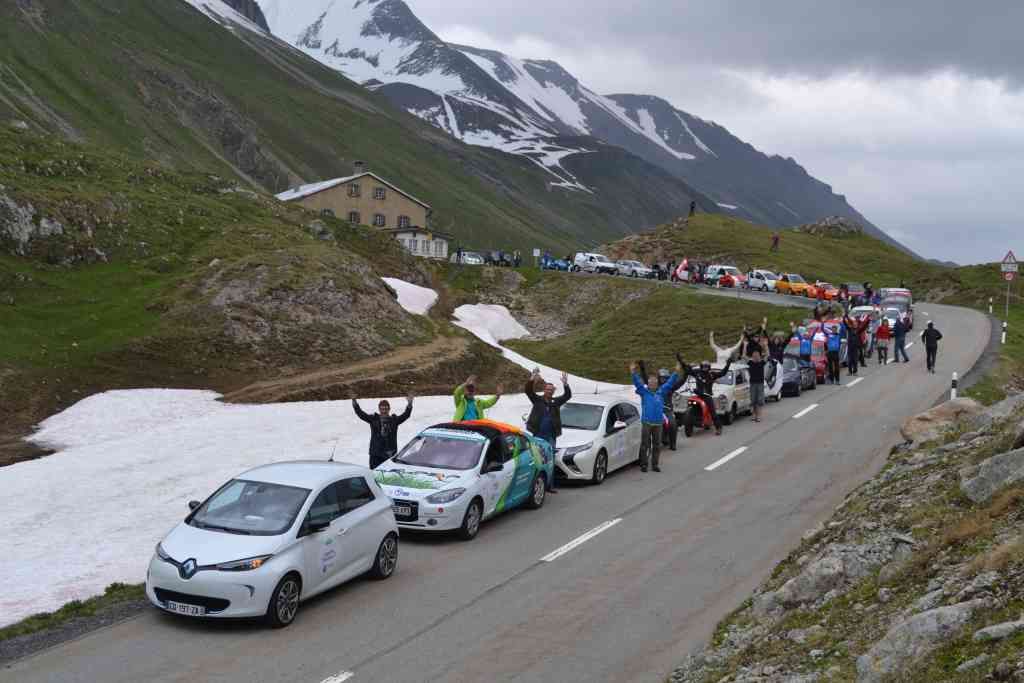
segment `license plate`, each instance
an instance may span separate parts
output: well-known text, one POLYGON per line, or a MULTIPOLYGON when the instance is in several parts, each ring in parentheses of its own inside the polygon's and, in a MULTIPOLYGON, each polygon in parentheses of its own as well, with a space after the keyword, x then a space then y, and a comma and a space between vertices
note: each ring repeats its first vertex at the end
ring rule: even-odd
POLYGON ((393 511, 396 516, 411 516, 412 512, 412 508, 410 506, 398 505, 393 505, 393 511))
POLYGON ((190 616, 204 616, 206 612, 205 607, 201 606, 185 604, 172 601, 167 601, 167 609, 175 613, 190 616))

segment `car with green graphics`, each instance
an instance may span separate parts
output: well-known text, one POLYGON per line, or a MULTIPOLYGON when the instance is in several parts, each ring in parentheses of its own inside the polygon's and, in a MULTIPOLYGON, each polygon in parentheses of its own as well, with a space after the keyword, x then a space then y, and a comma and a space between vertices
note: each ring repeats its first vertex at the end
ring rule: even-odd
POLYGON ((545 501, 547 486, 554 474, 554 454, 548 443, 517 427, 488 419, 467 422, 447 423, 427 428, 415 437, 393 458, 379 465, 375 471, 376 481, 391 501, 395 518, 399 528, 426 531, 454 531, 467 541, 478 535, 481 522, 518 507, 540 508, 545 501))

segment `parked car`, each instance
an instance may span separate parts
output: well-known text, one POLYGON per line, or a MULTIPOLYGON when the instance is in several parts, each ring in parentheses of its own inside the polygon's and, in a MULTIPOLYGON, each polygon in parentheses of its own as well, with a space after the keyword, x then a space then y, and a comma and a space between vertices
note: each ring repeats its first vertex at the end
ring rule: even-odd
POLYGON ((908 328, 912 329, 914 320, 913 312, 913 308, 908 299, 900 296, 895 298, 889 298, 882 301, 881 306, 884 309, 894 308, 900 311, 900 315, 907 321, 908 328))
POLYGON ((881 288, 878 293, 880 298, 883 299, 901 297, 908 299, 911 306, 913 305, 913 298, 911 290, 906 288, 881 288))
POLYGON ((840 294, 839 289, 830 283, 819 281, 817 281, 814 285, 816 292, 816 297, 828 301, 834 301, 839 299, 840 294))
POLYGON ((810 296, 811 286, 799 274, 791 273, 783 273, 776 283, 776 290, 778 293, 806 297, 810 296))
POLYGON ((780 279, 777 274, 768 270, 752 270, 747 275, 747 285, 749 289, 770 292, 776 290, 776 282, 780 279))
MULTIPOLYGON (((824 334, 816 332, 812 341, 811 366, 815 370, 816 383, 823 383, 827 375, 827 355, 826 340, 824 334)), ((799 341, 794 339, 790 341, 785 350, 786 354, 799 357, 799 341)))
POLYGON ((777 402, 781 400, 783 394, 784 380, 784 373, 781 364, 774 360, 769 360, 765 367, 765 402, 773 401, 777 402))
POLYGON ((514 426, 492 421, 482 420, 438 425, 426 429, 416 436, 395 457, 376 467, 377 482, 393 502, 394 516, 400 528, 433 531, 455 531, 465 540, 476 538, 481 522, 517 507, 540 508, 545 500, 547 485, 554 473, 554 457, 549 444, 514 426))
POLYGON ((541 268, 546 270, 567 271, 570 269, 570 262, 564 259, 550 258, 541 261, 541 268))
POLYGON ((783 379, 782 396, 800 396, 803 390, 815 389, 817 384, 815 371, 811 363, 802 360, 797 356, 786 354, 783 359, 782 367, 783 379))
POLYGON ((655 271, 638 261, 630 260, 621 260, 616 262, 617 271, 619 275, 637 278, 651 278, 655 277, 655 271))
POLYGON ((874 353, 875 339, 875 333, 881 321, 881 313, 880 309, 873 306, 864 305, 851 308, 849 313, 850 317, 859 320, 864 320, 866 317, 870 322, 867 331, 867 339, 863 340, 865 343, 865 355, 869 357, 874 353))
POLYGON ((485 252, 484 259, 486 265, 489 265, 503 267, 513 267, 512 255, 510 253, 499 250, 494 250, 489 252, 485 252))
POLYGON ((396 570, 398 558, 398 532, 390 500, 378 486, 371 471, 361 466, 322 461, 298 461, 272 464, 252 469, 225 483, 204 502, 190 501, 191 513, 157 544, 146 577, 145 592, 150 602, 164 611, 186 616, 223 618, 262 617, 273 627, 285 627, 294 621, 301 602, 367 572, 384 580, 396 570))
POLYGON ((619 271, 616 264, 603 255, 594 253, 581 253, 575 254, 572 270, 578 272, 583 271, 585 272, 615 274, 619 271))
POLYGON ((853 305, 857 305, 863 301, 866 292, 862 284, 855 283, 845 283, 840 288, 845 294, 842 298, 843 300, 847 300, 853 303, 853 305))
MULTIPOLYGON (((485 258, 479 253, 471 251, 462 251, 462 258, 461 262, 466 265, 485 265, 485 258)), ((453 253, 448 260, 452 263, 459 263, 459 257, 457 253, 453 253)))
POLYGON ((727 287, 732 287, 741 286, 746 282, 746 278, 736 267, 727 265, 710 265, 706 272, 704 282, 710 286, 727 287))
POLYGON ((556 476, 571 480, 584 480, 600 485, 608 473, 637 462, 641 444, 641 425, 639 408, 629 401, 595 396, 580 400, 573 400, 563 405, 560 412, 563 431, 555 456, 556 476))

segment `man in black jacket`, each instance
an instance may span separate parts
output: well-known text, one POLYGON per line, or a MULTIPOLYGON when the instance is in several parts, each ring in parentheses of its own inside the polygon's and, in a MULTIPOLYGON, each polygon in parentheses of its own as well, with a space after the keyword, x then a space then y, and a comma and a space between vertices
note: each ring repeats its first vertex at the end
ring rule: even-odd
POLYGON ((733 360, 729 358, 722 370, 713 370, 709 361, 702 362, 698 369, 683 363, 680 359, 680 364, 683 368, 684 372, 679 382, 684 382, 686 378, 692 376, 695 380, 695 387, 694 394, 704 400, 712 414, 716 435, 722 435, 721 417, 718 413, 713 395, 715 382, 729 372, 733 360))
POLYGON ((935 366, 939 340, 943 337, 940 331, 935 328, 933 323, 929 322, 926 329, 921 333, 921 338, 924 343, 926 351, 926 360, 928 372, 935 374, 935 366))
POLYGON ((397 428, 411 416, 413 402, 413 398, 410 394, 407 398, 407 406, 401 415, 397 416, 390 414, 390 403, 386 400, 381 400, 378 407, 379 412, 371 415, 364 412, 360 407, 356 399, 352 399, 353 408, 359 418, 370 425, 371 435, 369 447, 369 468, 373 469, 394 456, 397 451, 397 428))
MULTIPOLYGON (((537 387, 542 381, 538 370, 534 370, 533 374, 526 383, 524 391, 532 406, 527 422, 527 429, 535 436, 548 442, 555 452, 557 438, 561 436, 562 430, 560 411, 561 406, 571 399, 572 394, 568 384, 568 377, 566 373, 562 373, 563 394, 557 398, 554 397, 555 387, 550 383, 543 383, 543 395, 537 395, 537 387)), ((553 475, 548 485, 548 492, 557 493, 553 475)))

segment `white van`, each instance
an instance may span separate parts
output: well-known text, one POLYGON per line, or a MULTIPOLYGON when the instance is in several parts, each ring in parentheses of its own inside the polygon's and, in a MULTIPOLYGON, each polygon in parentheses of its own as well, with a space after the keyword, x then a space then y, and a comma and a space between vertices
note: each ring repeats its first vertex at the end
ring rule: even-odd
POLYGON ((774 292, 776 288, 776 281, 780 278, 777 274, 768 270, 757 269, 748 272, 748 287, 753 290, 759 290, 765 292, 774 292))
POLYGON ((576 272, 584 271, 594 273, 600 273, 617 274, 618 270, 617 264, 601 254, 581 252, 576 254, 573 261, 572 270, 576 272))

